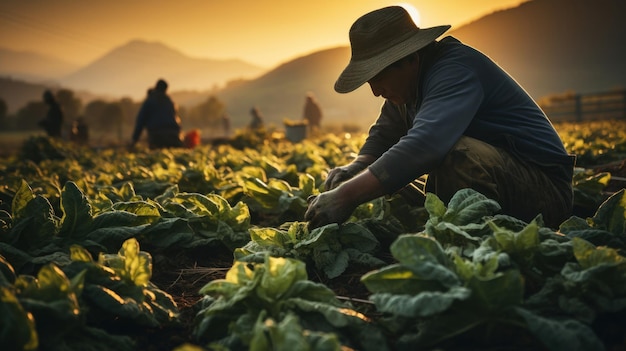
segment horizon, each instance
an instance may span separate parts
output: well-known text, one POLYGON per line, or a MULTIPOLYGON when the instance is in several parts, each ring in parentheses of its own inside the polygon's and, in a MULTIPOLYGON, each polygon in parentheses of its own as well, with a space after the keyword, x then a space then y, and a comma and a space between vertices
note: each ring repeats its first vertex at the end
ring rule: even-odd
POLYGON ((201 0, 185 0, 175 3, 157 3, 161 11, 150 10, 150 17, 138 22, 147 5, 154 6, 154 1, 141 0, 130 3, 120 1, 77 3, 70 0, 17 2, 9 0, 0 0, 0 32, 5 33, 0 39, 0 48, 21 52, 36 53, 80 66, 88 65, 115 49, 135 40, 160 43, 192 58, 223 60, 240 60, 268 70, 297 57, 332 47, 349 46, 348 31, 355 19, 372 10, 386 6, 405 4, 416 8, 420 27, 429 27, 441 24, 451 24, 455 28, 497 11, 518 6, 528 0, 504 0, 496 2, 489 0, 446 0, 435 3, 428 1, 394 1, 366 0, 339 2, 321 0, 314 5, 307 3, 294 4, 281 0, 260 2, 249 0, 232 1, 227 4, 210 4, 201 0), (308 16, 293 16, 294 12, 306 12, 308 16), (175 25, 163 26, 171 20, 175 25), (204 14, 213 10, 213 17, 204 14))
MULTIPOLYGON (((271 72, 276 80, 269 79, 277 86, 262 89, 264 93, 251 91, 246 93, 251 100, 277 95, 283 99, 286 94, 297 94, 291 84, 286 91, 279 91, 289 86, 284 82, 297 78, 301 92, 313 91, 326 101, 342 105, 332 87, 338 73, 344 68, 350 57, 349 42, 325 48, 308 48, 280 61, 272 68, 250 66, 250 61, 234 57, 245 63, 219 62, 216 54, 207 59, 198 59, 162 40, 133 39, 152 44, 139 45, 100 57, 102 61, 82 67, 65 65, 22 55, 1 54, 3 75, 23 82, 64 87, 80 93, 86 101, 127 97, 137 100, 142 98, 146 90, 158 78, 166 78, 171 85, 171 92, 182 92, 181 103, 189 105, 197 103, 199 98, 189 93, 213 94, 227 87, 245 90, 246 80, 252 83, 271 72), (314 64, 319 74, 312 77, 309 71, 295 72, 291 68, 314 64), (159 54, 158 46, 164 46, 163 55, 159 54)), ((543 1, 535 0, 516 7, 494 12, 476 19, 458 28, 451 29, 450 34, 486 53, 520 81, 531 95, 536 98, 573 89, 580 92, 601 91, 625 84, 621 78, 623 70, 623 49, 610 44, 619 41, 620 37, 615 35, 600 39, 598 34, 610 32, 612 28, 623 30, 623 0, 575 1, 579 6, 569 6, 567 1, 543 1), (571 30, 577 31, 586 28, 585 23, 593 26, 583 41, 579 40, 572 41, 571 30), (545 60, 538 62, 525 59, 523 52, 543 52, 545 60), (554 32, 555 36, 545 36, 546 41, 532 40, 548 32, 554 32), (519 45, 512 46, 510 38, 520 38, 519 45), (593 50, 584 50, 591 44, 595 45, 593 50), (577 60, 570 59, 575 51, 577 60), (598 38, 593 43, 587 42, 592 38, 598 38)), ((2 93, 12 111, 39 97, 39 92, 29 92, 30 96, 20 95, 17 90, 6 87, 2 93)), ((379 106, 364 87, 358 94, 360 100, 372 101, 377 111, 379 106)), ((267 102, 265 109, 281 111, 267 102)), ((355 100, 353 104, 362 108, 365 102, 355 100)), ((235 99, 228 104, 235 105, 239 102, 235 99)), ((293 110, 282 113, 292 114, 293 110)))

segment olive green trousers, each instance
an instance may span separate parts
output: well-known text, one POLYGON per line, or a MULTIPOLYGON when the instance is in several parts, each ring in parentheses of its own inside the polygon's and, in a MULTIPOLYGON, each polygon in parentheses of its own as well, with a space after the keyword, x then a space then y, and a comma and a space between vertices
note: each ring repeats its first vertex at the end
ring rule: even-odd
POLYGON ((471 188, 496 201, 500 204, 503 213, 528 222, 541 213, 546 226, 556 228, 572 215, 573 199, 572 183, 552 179, 535 165, 521 161, 502 149, 470 137, 462 137, 435 170, 427 175, 424 186, 424 179, 416 180, 398 192, 410 201, 415 202, 426 193, 434 193, 446 204, 459 189, 471 188))

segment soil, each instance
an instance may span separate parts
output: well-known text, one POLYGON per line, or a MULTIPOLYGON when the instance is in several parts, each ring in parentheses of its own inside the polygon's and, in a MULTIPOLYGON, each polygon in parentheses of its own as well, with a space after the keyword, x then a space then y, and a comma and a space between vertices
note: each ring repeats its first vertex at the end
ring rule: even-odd
POLYGON ((203 259, 196 259, 203 256, 192 253, 188 256, 180 255, 173 257, 166 255, 153 255, 153 276, 151 281, 162 290, 170 294, 176 303, 180 312, 180 324, 176 327, 169 327, 158 330, 143 331, 136 336, 138 344, 136 349, 148 351, 166 350, 170 351, 183 344, 188 343, 195 344, 192 336, 194 319, 197 312, 196 303, 203 297, 198 292, 205 285, 212 280, 224 278, 233 261, 232 255, 224 251, 224 254, 212 252, 210 256, 203 259))

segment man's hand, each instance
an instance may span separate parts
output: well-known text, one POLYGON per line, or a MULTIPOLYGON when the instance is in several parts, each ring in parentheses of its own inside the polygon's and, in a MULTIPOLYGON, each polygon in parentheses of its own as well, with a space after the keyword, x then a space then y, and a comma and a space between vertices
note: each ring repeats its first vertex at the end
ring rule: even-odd
POLYGON ((331 169, 325 181, 325 187, 327 190, 331 190, 335 188, 342 183, 352 178, 366 168, 368 164, 364 162, 359 161, 355 161, 347 165, 331 169))
POLYGON ((347 181, 343 183, 336 188, 322 193, 316 197, 311 197, 308 199, 309 205, 304 217, 309 222, 308 227, 312 229, 331 223, 341 223, 345 222, 356 208, 361 204, 383 195, 384 191, 379 181, 369 170, 365 170, 347 181))
POLYGON ((343 223, 348 219, 356 207, 356 206, 348 204, 343 200, 336 189, 319 194, 318 196, 312 196, 308 198, 309 205, 304 217, 309 222, 308 227, 312 229, 332 223, 343 223))

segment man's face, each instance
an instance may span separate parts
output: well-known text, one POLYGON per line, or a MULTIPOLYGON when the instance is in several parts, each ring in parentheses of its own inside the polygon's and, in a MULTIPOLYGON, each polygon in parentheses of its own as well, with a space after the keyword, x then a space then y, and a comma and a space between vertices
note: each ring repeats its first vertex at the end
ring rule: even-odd
POLYGON ((401 105, 407 103, 413 99, 416 89, 418 60, 405 58, 388 66, 371 79, 368 82, 375 96, 381 96, 386 99, 397 105, 401 105))

